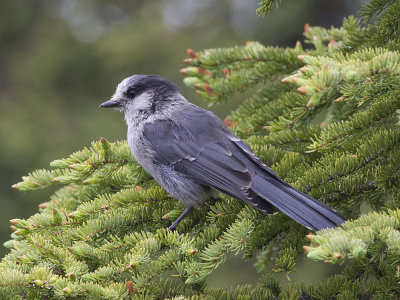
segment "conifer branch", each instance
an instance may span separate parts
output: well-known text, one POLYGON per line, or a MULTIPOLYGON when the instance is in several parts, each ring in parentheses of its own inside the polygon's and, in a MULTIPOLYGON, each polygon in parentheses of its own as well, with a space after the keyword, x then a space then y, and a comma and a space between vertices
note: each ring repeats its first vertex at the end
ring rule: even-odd
POLYGON ((272 9, 272 7, 275 1, 276 7, 278 7, 278 1, 270 0, 261 0, 259 4, 259 8, 257 10, 257 14, 259 14, 261 16, 266 16, 272 9))
MULTIPOLYGON (((225 120, 226 124, 253 149, 256 155, 288 183, 330 205, 352 219, 342 227, 308 234, 306 230, 279 212, 265 216, 246 205, 227 196, 219 194, 188 215, 173 232, 164 230, 184 211, 182 204, 168 196, 137 163, 132 156, 126 142, 109 143, 105 138, 65 158, 53 161, 50 170, 34 171, 12 187, 17 190, 28 191, 54 186, 60 187, 48 200, 39 205, 39 212, 28 219, 11 219, 12 239, 4 244, 11 252, 0 261, 0 298, 5 299, 46 298, 57 299, 99 298, 104 299, 219 299, 223 298, 284 299, 300 297, 314 299, 399 298, 399 285, 400 211, 400 150, 399 108, 400 63, 398 29, 398 1, 373 0, 364 6, 361 20, 351 17, 344 20, 342 27, 327 29, 305 25, 305 42, 312 45, 314 49, 303 49, 300 42, 293 48, 266 47, 251 41, 246 46, 200 51, 188 50, 187 67, 181 70, 185 77, 184 82, 195 89, 210 104, 228 100, 235 93, 254 88, 254 93, 225 120), (297 260, 303 256, 302 245, 309 259, 345 264, 345 271, 322 282, 311 284, 280 286, 272 275, 262 277, 257 284, 240 286, 230 289, 208 289, 205 283, 206 277, 227 260, 227 253, 242 254, 245 258, 256 257, 261 270, 273 261, 275 272, 295 273, 297 260), (377 211, 359 217, 362 203, 377 211), (305 235, 312 243, 306 245, 305 235)), ((275 1, 260 2, 259 14, 266 15, 275 1)))

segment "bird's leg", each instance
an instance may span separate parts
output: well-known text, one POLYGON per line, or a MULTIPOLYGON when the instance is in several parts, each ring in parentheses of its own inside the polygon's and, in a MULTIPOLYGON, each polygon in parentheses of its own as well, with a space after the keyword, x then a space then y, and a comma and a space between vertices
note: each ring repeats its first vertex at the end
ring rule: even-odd
POLYGON ((184 211, 172 225, 168 227, 168 230, 173 231, 174 231, 180 222, 185 216, 185 215, 189 213, 189 211, 193 208, 192 206, 188 206, 184 211))

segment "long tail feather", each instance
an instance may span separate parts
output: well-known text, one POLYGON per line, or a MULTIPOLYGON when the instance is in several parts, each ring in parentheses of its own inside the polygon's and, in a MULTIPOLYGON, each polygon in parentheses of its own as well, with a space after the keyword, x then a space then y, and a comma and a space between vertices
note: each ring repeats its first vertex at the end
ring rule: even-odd
POLYGON ((267 178, 263 176, 256 175, 253 177, 251 189, 262 198, 280 210, 294 220, 304 226, 312 230, 317 230, 334 227, 346 221, 346 219, 340 215, 333 209, 321 202, 291 187, 277 178, 270 176, 267 178))

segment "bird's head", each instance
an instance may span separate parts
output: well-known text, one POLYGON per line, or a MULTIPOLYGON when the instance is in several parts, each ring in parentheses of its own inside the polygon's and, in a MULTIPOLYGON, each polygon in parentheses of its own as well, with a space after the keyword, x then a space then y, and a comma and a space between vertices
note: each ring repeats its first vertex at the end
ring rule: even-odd
POLYGON ((134 75, 124 79, 119 85, 118 85, 114 94, 111 99, 101 104, 100 107, 106 108, 113 107, 126 113, 129 111, 133 114, 150 114, 161 108, 169 102, 174 101, 174 95, 179 94, 179 88, 173 83, 166 79, 156 75, 134 75))

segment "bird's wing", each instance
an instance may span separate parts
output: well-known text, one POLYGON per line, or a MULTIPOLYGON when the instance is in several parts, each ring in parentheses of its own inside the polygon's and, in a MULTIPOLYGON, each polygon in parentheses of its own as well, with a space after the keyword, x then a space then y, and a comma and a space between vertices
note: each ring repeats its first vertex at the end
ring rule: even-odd
POLYGON ((274 206, 305 227, 314 230, 330 227, 343 223, 345 219, 328 206, 309 196, 293 188, 281 179, 268 167, 257 158, 248 145, 231 133, 224 123, 217 119, 213 114, 195 106, 187 106, 174 116, 174 120, 159 120, 145 125, 143 135, 152 145, 155 151, 155 159, 158 163, 172 166, 178 171, 200 183, 214 188, 226 194, 244 201, 261 211, 267 213, 271 212, 274 206))
POLYGON ((247 145, 231 133, 222 122, 211 113, 195 106, 190 106, 189 109, 183 110, 174 116, 174 120, 169 119, 150 122, 145 125, 143 131, 144 136, 152 145, 155 152, 155 159, 158 163, 174 166, 175 170, 183 173, 201 184, 212 187, 222 192, 246 202, 265 212, 271 212, 271 205, 260 199, 251 191, 252 173, 248 166, 254 165, 246 153, 254 155, 254 160, 258 160, 247 145))

